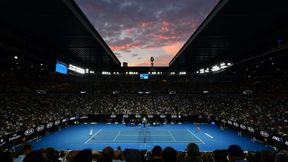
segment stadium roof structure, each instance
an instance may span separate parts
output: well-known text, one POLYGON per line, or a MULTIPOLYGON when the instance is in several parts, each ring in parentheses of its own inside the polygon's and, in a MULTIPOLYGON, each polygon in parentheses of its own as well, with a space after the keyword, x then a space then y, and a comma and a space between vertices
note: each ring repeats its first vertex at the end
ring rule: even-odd
MULTIPOLYGON (((0 2, 0 19, 1 23, 0 28, 0 66, 4 67, 8 60, 15 55, 31 64, 37 64, 42 63, 55 65, 56 60, 97 71, 120 69, 122 65, 109 47, 73 0, 35 0, 27 1, 8 0, 0 2)), ((225 0, 221 0, 176 55, 169 64, 169 67, 154 67, 154 69, 164 71, 180 71, 195 72, 199 69, 209 67, 222 62, 230 62, 234 65, 240 64, 259 59, 276 54, 284 55, 287 50, 288 45, 287 41, 288 37, 288 21, 284 21, 288 18, 287 1, 280 1, 274 2, 258 0, 243 0, 239 1, 225 0)), ((122 68, 122 70, 150 71, 151 67, 138 67, 132 68, 122 68)), ((279 59, 282 65, 286 64, 285 60, 279 59)))
POLYGON ((8 0, 0 1, 0 19, 1 23, 0 28, 0 43, 1 55, 0 59, 2 64, 11 55, 17 55, 21 58, 25 58, 25 61, 36 63, 55 64, 56 59, 65 63, 69 63, 88 68, 96 69, 103 68, 117 68, 122 65, 98 33, 90 23, 75 3, 71 0, 34 0, 28 1, 8 0))
POLYGON ((221 0, 218 4, 208 16, 171 61, 169 64, 170 68, 183 69, 196 72, 198 70, 202 68, 209 67, 222 62, 232 62, 235 66, 264 56, 272 55, 280 51, 287 50, 288 26, 288 21, 285 20, 288 18, 287 1, 278 1, 246 0, 235 1, 231 0, 221 0))

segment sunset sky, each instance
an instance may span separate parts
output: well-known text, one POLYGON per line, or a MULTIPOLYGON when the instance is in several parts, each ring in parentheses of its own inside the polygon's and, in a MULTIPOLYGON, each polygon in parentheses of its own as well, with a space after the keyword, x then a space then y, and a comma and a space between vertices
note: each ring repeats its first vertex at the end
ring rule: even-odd
POLYGON ((76 0, 76 2, 95 28, 100 34, 120 61, 121 62, 128 62, 128 66, 150 66, 150 57, 155 57, 155 66, 167 66, 172 59, 201 23, 216 5, 219 0, 76 0))

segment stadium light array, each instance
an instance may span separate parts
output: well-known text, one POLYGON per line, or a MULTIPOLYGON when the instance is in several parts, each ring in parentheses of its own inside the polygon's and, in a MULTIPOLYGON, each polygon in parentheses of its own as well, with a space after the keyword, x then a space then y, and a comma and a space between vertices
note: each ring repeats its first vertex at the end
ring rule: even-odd
MULTIPOLYGON (((158 72, 160 71, 156 72, 154 71, 152 72, 148 72, 149 75, 162 75, 164 73, 162 72, 158 72)), ((171 73, 170 72, 170 74, 171 74, 171 73)))
POLYGON ((200 74, 204 74, 205 73, 205 69, 200 69, 199 72, 200 74))
POLYGON ((14 59, 17 60, 18 58, 18 56, 14 56, 14 59))
POLYGON ((222 62, 222 63, 214 65, 210 68, 203 68, 196 72, 198 75, 199 73, 202 74, 213 72, 218 72, 223 70, 233 65, 232 64, 232 63, 227 62, 229 63, 222 62))
POLYGON ((111 72, 106 71, 102 71, 102 73, 100 74, 105 75, 111 75, 111 72))
POLYGON ((184 75, 188 74, 184 71, 180 72, 179 71, 179 75, 184 75))
POLYGON ((85 74, 85 69, 81 68, 71 64, 70 63, 68 69, 77 73, 81 74, 85 74))
POLYGON ((126 75, 138 75, 138 72, 134 72, 130 71, 131 72, 126 72, 126 75))

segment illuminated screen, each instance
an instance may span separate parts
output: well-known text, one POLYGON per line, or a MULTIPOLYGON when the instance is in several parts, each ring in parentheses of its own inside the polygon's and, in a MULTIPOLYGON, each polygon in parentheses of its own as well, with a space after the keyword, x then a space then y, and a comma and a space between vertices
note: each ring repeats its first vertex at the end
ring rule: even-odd
POLYGON ((67 66, 65 64, 58 62, 56 64, 56 72, 63 74, 67 74, 67 66))
POLYGON ((149 74, 140 74, 140 79, 149 79, 149 74))

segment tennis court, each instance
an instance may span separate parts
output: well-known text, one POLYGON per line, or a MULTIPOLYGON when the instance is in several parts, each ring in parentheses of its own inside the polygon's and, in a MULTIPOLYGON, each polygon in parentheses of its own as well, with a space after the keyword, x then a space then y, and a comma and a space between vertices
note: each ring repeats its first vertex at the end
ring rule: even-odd
POLYGON ((171 129, 164 129, 151 127, 149 128, 138 127, 134 128, 123 129, 119 130, 106 130, 100 129, 89 138, 88 139, 85 143, 140 143, 189 143, 191 142, 199 144, 204 144, 203 140, 202 140, 194 134, 191 130, 187 129, 179 129, 175 130, 171 129))
POLYGON ((244 150, 255 151, 272 149, 262 144, 255 142, 251 142, 250 138, 245 136, 238 136, 236 131, 230 130, 222 130, 217 126, 209 124, 201 124, 201 130, 197 132, 196 126, 191 123, 187 123, 179 125, 177 124, 172 125, 170 124, 147 128, 139 127, 135 126, 135 127, 126 126, 121 124, 84 124, 71 126, 43 137, 38 141, 34 141, 31 143, 36 150, 38 148, 53 147, 60 150, 76 150, 88 148, 92 149, 101 150, 106 146, 110 146, 116 149, 120 145, 122 149, 129 148, 151 150, 156 145, 163 147, 171 146, 180 151, 184 151, 188 143, 194 143, 198 144, 201 151, 212 151, 216 149, 225 149, 232 144, 239 144, 244 150))

